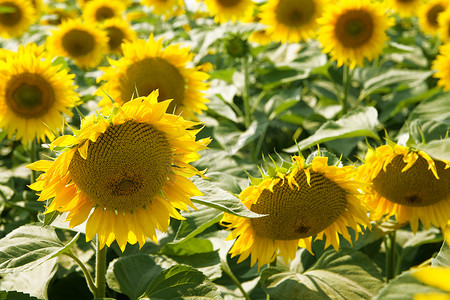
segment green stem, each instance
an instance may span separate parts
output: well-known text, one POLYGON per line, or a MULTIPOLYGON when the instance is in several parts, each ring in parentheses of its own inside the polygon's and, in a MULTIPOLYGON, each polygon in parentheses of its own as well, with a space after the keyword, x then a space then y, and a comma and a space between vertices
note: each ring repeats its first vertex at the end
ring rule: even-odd
POLYGON ((226 261, 221 260, 221 268, 231 279, 241 292, 243 296, 246 300, 252 300, 243 288, 241 284, 235 275, 234 275, 226 261))
POLYGON ((244 123, 246 128, 250 128, 249 127, 251 123, 251 112, 249 98, 249 75, 248 60, 248 56, 246 56, 242 58, 242 63, 244 74, 244 89, 243 93, 244 111, 244 123))
POLYGON ((95 273, 96 277, 95 278, 96 282, 97 292, 98 293, 94 294, 96 298, 104 298, 106 295, 106 276, 105 278, 106 272, 106 253, 107 247, 104 246, 101 250, 100 248, 100 244, 97 237, 96 250, 96 268, 95 273))
POLYGON ((344 85, 344 92, 343 96, 341 100, 341 105, 342 107, 341 114, 344 115, 347 113, 348 109, 348 94, 351 81, 351 76, 349 68, 347 65, 344 65, 343 81, 344 85))
MULTIPOLYGON (((31 163, 32 163, 38 160, 39 158, 38 156, 36 144, 37 144, 36 139, 33 139, 33 141, 31 141, 30 150, 30 159, 31 163)), ((33 170, 32 169, 31 176, 31 183, 33 183, 36 181, 37 177, 37 172, 33 170)))
POLYGON ((393 231, 387 235, 385 239, 386 255, 386 281, 388 282, 395 277, 396 261, 395 249, 396 245, 396 231, 393 231))
POLYGON ((97 293, 97 288, 90 273, 87 269, 84 263, 76 256, 71 252, 67 252, 69 253, 63 253, 73 259, 81 269, 84 275, 87 282, 89 288, 94 295, 98 294, 97 293))

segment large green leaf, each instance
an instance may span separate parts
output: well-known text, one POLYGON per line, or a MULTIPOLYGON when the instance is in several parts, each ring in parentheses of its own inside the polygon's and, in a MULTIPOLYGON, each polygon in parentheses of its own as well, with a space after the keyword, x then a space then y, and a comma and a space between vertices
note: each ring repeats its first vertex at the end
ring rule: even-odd
POLYGON ((411 275, 410 271, 407 271, 389 282, 389 284, 381 290, 374 300, 413 300, 415 294, 423 294, 436 292, 438 293, 443 291, 433 287, 427 286, 419 281, 411 275))
POLYGON ((228 193, 212 183, 200 178, 194 178, 193 181, 196 186, 203 194, 202 196, 195 196, 190 199, 195 203, 198 203, 203 205, 217 209, 224 212, 232 214, 238 216, 249 218, 256 218, 264 216, 251 211, 236 197, 230 193, 228 193))
POLYGON ((333 250, 327 250, 313 266, 302 274, 277 268, 270 267, 263 271, 261 277, 261 282, 263 287, 272 299, 298 299, 299 295, 304 299, 371 299, 383 286, 382 276, 381 272, 375 264, 365 255, 357 251, 345 250, 338 253, 333 250))
POLYGON ((222 299, 215 285, 201 272, 191 267, 183 265, 176 265, 164 271, 155 278, 154 278, 141 298, 149 298, 153 300, 158 299, 222 299))
POLYGON ((432 75, 433 71, 411 70, 404 70, 388 69, 387 71, 365 81, 364 86, 360 94, 360 99, 363 99, 370 95, 386 88, 401 84, 405 84, 409 87, 412 87, 418 84, 423 82, 432 75))
MULTIPOLYGON (((411 123, 412 121, 417 119, 426 120, 445 121, 450 122, 450 93, 442 93, 434 96, 427 100, 420 103, 409 115, 408 119, 408 123, 411 123)), ((407 126, 407 124, 404 125, 407 126)))
POLYGON ((66 245, 60 241, 52 227, 44 226, 40 224, 23 225, 16 229, 0 240, 0 272, 8 272, 29 270, 56 256, 60 255, 69 250, 71 246, 75 243, 79 236, 78 234, 66 245))
POLYGON ((37 298, 25 293, 13 291, 0 291, 0 300, 37 300, 40 298, 37 298))
POLYGON ((450 161, 450 138, 445 138, 447 139, 440 140, 436 140, 429 143, 415 146, 416 149, 422 150, 428 154, 434 159, 450 161))
POLYGON ((345 115, 340 119, 336 121, 329 120, 325 123, 312 135, 297 144, 284 150, 291 153, 296 152, 300 149, 301 151, 314 146, 318 144, 333 140, 345 138, 366 136, 378 140, 380 139, 375 128, 378 124, 376 108, 371 107, 363 107, 355 110, 345 115))
POLYGON ((432 266, 437 267, 450 267, 450 247, 449 247, 447 242, 444 242, 440 250, 440 251, 436 257, 432 259, 432 266))
POLYGON ((106 276, 108 286, 112 289, 116 291, 127 295, 131 300, 140 298, 138 297, 143 294, 147 287, 154 278, 161 273, 163 269, 155 263, 154 258, 148 255, 132 255, 121 257, 112 261, 109 265, 106 276))

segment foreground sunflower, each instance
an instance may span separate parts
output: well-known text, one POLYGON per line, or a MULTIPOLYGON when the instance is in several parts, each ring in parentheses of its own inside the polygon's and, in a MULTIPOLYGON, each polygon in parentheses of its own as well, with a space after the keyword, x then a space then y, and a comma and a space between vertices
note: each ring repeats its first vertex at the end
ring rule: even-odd
POLYGON ((39 161, 28 166, 30 169, 44 172, 30 188, 40 192, 39 202, 53 198, 46 212, 68 212, 66 220, 71 228, 86 222, 86 241, 91 240, 96 234, 101 247, 110 246, 115 239, 123 252, 127 243, 133 244, 138 243, 142 248, 148 236, 156 242, 155 229, 166 232, 171 218, 184 219, 176 209, 187 210, 187 206, 194 207, 190 200, 191 196, 202 195, 192 182, 187 178, 197 174, 201 175, 200 171, 188 164, 201 156, 197 152, 206 148, 209 139, 195 141, 198 130, 190 129, 198 123, 186 121, 181 117, 165 113, 170 101, 158 102, 156 90, 148 96, 134 99, 119 107, 107 118, 95 115, 83 119, 80 130, 74 131, 75 135, 65 135, 55 140, 51 145, 51 149, 57 148, 65 150, 53 161, 39 161))
POLYGON ((87 23, 91 23, 102 22, 108 19, 117 18, 121 18, 126 9, 126 6, 123 1, 115 0, 94 0, 87 2, 83 9, 83 16, 87 23))
POLYGON ((448 6, 448 2, 445 0, 435 0, 423 4, 420 8, 418 14, 418 20, 421 27, 422 31, 431 35, 435 35, 438 33, 439 25, 438 21, 438 17, 441 12, 445 11, 448 6))
POLYGON ((24 33, 34 21, 35 17, 35 12, 31 3, 29 0, 0 0, 0 7, 3 7, 4 9, 8 9, 11 11, 0 13, 0 36, 4 38, 18 37, 24 33))
POLYGON ((127 41, 132 41, 136 39, 138 34, 133 30, 128 22, 122 19, 118 18, 108 19, 102 24, 102 28, 107 32, 108 39, 108 43, 110 52, 118 54, 122 54, 121 44, 127 41))
POLYGON ((317 27, 317 20, 322 14, 323 8, 325 4, 322 0, 269 0, 266 4, 261 7, 261 11, 259 15, 261 23, 267 25, 266 32, 268 35, 276 41, 287 42, 299 42, 315 36, 317 27))
POLYGON ((450 91, 450 42, 439 47, 439 53, 436 58, 432 63, 432 69, 436 71, 432 76, 439 79, 437 85, 442 87, 446 91, 450 91))
POLYGON ((80 19, 70 19, 63 22, 57 29, 53 30, 51 35, 48 37, 46 42, 48 51, 55 56, 64 56, 72 58, 76 65, 81 68, 93 68, 99 65, 104 55, 108 50, 108 37, 104 31, 92 24, 85 23, 80 19))
POLYGON ((260 218, 252 219, 225 214, 221 223, 233 230, 227 238, 228 240, 237 239, 230 251, 232 257, 240 255, 238 263, 244 261, 250 254, 252 267, 257 261, 259 268, 265 264, 272 262, 278 254, 284 257, 286 264, 295 257, 298 246, 308 249, 312 253, 311 244, 314 238, 319 239, 326 237, 325 247, 332 245, 337 251, 341 242, 338 233, 345 239, 351 243, 348 227, 355 229, 355 239, 364 227, 370 226, 365 209, 357 197, 361 193, 357 190, 361 187, 360 182, 353 179, 356 169, 350 166, 345 167, 329 166, 327 157, 314 157, 311 164, 307 167, 303 158, 296 156, 292 156, 292 165, 288 170, 282 169, 277 170, 275 176, 265 176, 241 192, 239 197, 245 206, 254 212, 268 215, 260 218))
POLYGON ((255 3, 251 0, 204 0, 210 15, 214 17, 215 22, 220 23, 225 23, 229 21, 234 22, 247 19, 251 16, 253 12, 255 7, 255 3))
POLYGON ((420 7, 423 2, 422 0, 384 0, 385 5, 390 9, 391 9, 395 12, 402 17, 408 17, 417 15, 417 13, 420 7))
POLYGON ((383 47, 388 38, 385 32, 391 24, 391 19, 386 15, 386 11, 380 3, 367 0, 344 0, 328 5, 322 17, 317 21, 321 25, 318 31, 318 38, 322 45, 324 53, 330 53, 331 59, 337 61, 338 66, 345 64, 353 68, 357 65, 363 66, 365 58, 370 61, 380 55, 383 47))
POLYGON ((25 46, 20 46, 17 53, 9 53, 2 62, 0 59, 0 127, 5 129, 11 138, 15 133, 15 138, 25 144, 36 138, 38 142, 45 142, 46 137, 50 140, 54 139, 52 132, 61 129, 64 119, 63 114, 71 114, 71 108, 78 99, 78 95, 75 91, 74 75, 52 64, 51 58, 43 56, 42 49, 34 44, 29 44, 25 46))
POLYGON ((167 111, 176 114, 183 113, 184 117, 192 118, 194 114, 206 109, 205 103, 207 100, 203 92, 209 86, 203 81, 209 78, 207 74, 186 66, 191 62, 193 54, 189 53, 189 48, 184 47, 180 44, 172 44, 163 49, 162 39, 157 40, 151 35, 148 41, 140 39, 122 44, 123 56, 120 60, 109 60, 111 67, 99 68, 105 72, 97 81, 105 80, 104 84, 97 90, 96 94, 104 97, 99 104, 105 113, 111 110, 113 105, 109 97, 121 105, 137 96, 145 96, 159 88, 160 100, 173 99, 167 111))
POLYGON ((418 151, 399 145, 384 145, 374 149, 369 149, 365 157, 365 162, 359 169, 359 177, 364 181, 372 183, 371 187, 363 199, 371 210, 372 217, 377 220, 394 216, 399 223, 409 223, 413 233, 418 232, 419 220, 426 229, 433 225, 444 230, 450 217, 450 162, 435 160, 423 151, 418 151))
POLYGON ((424 268, 420 268, 412 271, 412 275, 417 279, 425 284, 442 290, 442 293, 434 293, 418 294, 414 295, 414 300, 443 300, 450 299, 450 267, 426 267, 424 268))

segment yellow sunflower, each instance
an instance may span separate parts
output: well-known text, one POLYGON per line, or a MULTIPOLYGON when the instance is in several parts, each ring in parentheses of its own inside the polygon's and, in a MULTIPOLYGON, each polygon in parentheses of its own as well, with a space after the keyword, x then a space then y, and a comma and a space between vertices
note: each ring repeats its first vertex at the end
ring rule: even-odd
POLYGON ((39 202, 53 198, 45 213, 56 211, 68 212, 66 220, 71 228, 86 222, 86 241, 91 240, 96 234, 101 247, 109 246, 115 239, 123 252, 127 243, 133 244, 138 243, 142 248, 148 236, 156 242, 155 229, 166 232, 171 218, 184 219, 176 209, 188 210, 187 206, 194 207, 189 197, 202 194, 187 177, 202 173, 188 163, 200 158, 198 151, 205 149, 210 139, 195 140, 199 130, 191 129, 199 123, 185 121, 182 117, 165 113, 170 101, 157 102, 158 91, 146 97, 137 98, 115 109, 109 117, 95 115, 83 118, 80 130, 74 131, 75 135, 64 135, 52 142, 51 148, 65 149, 54 161, 38 161, 28 166, 30 169, 44 172, 30 188, 40 192, 39 202))
POLYGON ((325 5, 324 1, 320 0, 270 0, 261 7, 261 11, 258 16, 261 18, 260 22, 268 26, 266 29, 267 34, 272 37, 275 41, 288 42, 299 42, 315 36, 317 27, 317 20, 322 14, 323 8, 325 5))
POLYGON ((450 217, 450 162, 434 160, 426 153, 422 151, 418 151, 399 145, 384 145, 374 149, 369 149, 365 157, 365 162, 359 169, 359 177, 364 181, 372 183, 370 190, 363 198, 367 205, 371 210, 372 217, 377 220, 394 216, 400 224, 409 223, 413 232, 417 231, 420 221, 427 230, 432 225, 444 230, 450 217))
POLYGON ((50 141, 55 137, 51 132, 62 128, 64 120, 63 113, 71 115, 71 109, 78 99, 78 95, 75 91, 74 74, 68 74, 66 70, 60 70, 58 66, 53 66, 50 58, 37 54, 42 53, 42 48, 32 44, 20 46, 17 53, 8 54, 5 60, 0 62, 0 126, 8 132, 9 138, 15 133, 15 138, 25 144, 37 137, 37 141, 44 142, 47 136, 50 141))
POLYGON ((0 36, 4 38, 8 38, 15 37, 22 35, 29 27, 34 21, 34 9, 29 0, 0 0, 0 7, 4 7, 2 8, 9 11, 0 13, 0 36))
POLYGON ((338 65, 346 64, 353 68, 357 65, 363 66, 364 59, 371 60, 380 55, 383 47, 388 38, 385 32, 391 24, 391 18, 386 15, 386 11, 380 3, 367 0, 343 0, 327 6, 322 17, 317 21, 321 25, 318 31, 318 38, 322 45, 324 53, 329 53, 332 60, 336 60, 338 65))
POLYGON ((439 46, 439 53, 436 58, 432 63, 432 69, 438 71, 433 74, 433 78, 434 77, 439 79, 437 85, 442 87, 446 91, 450 91, 450 43, 439 46))
POLYGON ((326 237, 325 247, 332 245, 337 251, 341 242, 338 233, 345 239, 351 243, 351 237, 347 227, 354 229, 356 234, 356 240, 363 227, 370 226, 366 211, 357 197, 360 193, 361 183, 353 179, 356 169, 350 166, 345 167, 329 166, 327 157, 315 157, 310 165, 306 166, 303 158, 296 156, 292 156, 293 163, 289 170, 278 170, 274 178, 267 176, 256 184, 250 186, 240 193, 240 198, 244 205, 254 212, 268 215, 261 218, 251 219, 225 214, 222 220, 224 225, 233 230, 227 238, 228 240, 237 239, 230 251, 232 256, 240 255, 238 262, 244 261, 250 254, 252 267, 257 261, 259 269, 262 265, 272 262, 279 253, 287 263, 295 257, 296 251, 299 246, 307 249, 311 252, 311 242, 315 239, 326 237))
POLYGON ((413 16, 417 15, 417 13, 423 1, 424 0, 384 0, 383 2, 385 3, 386 7, 387 7, 395 12, 402 17, 406 17, 413 16))
POLYGON ((182 113, 184 117, 192 118, 194 114, 206 109, 205 103, 207 100, 203 92, 209 87, 204 81, 209 77, 206 73, 187 67, 193 56, 189 49, 178 44, 172 44, 163 49, 162 39, 157 40, 151 35, 148 41, 140 39, 122 44, 123 56, 119 61, 109 59, 110 67, 100 68, 105 72, 97 81, 105 80, 105 84, 98 89, 96 94, 104 97, 99 104, 106 114, 113 107, 109 96, 117 103, 122 104, 137 96, 145 96, 159 88, 160 100, 173 99, 168 112, 177 114, 182 113))
POLYGON ((108 43, 110 52, 118 54, 122 54, 121 46, 123 42, 128 41, 134 41, 137 37, 136 32, 133 30, 128 22, 122 19, 118 18, 108 19, 102 24, 102 28, 106 31, 109 39, 108 43))
POLYGON ((438 33, 442 41, 446 42, 450 42, 450 9, 447 8, 447 9, 438 15, 438 22, 439 26, 438 33))
POLYGON ((102 22, 108 19, 117 18, 121 18, 126 9, 126 6, 123 1, 115 0, 92 0, 85 5, 83 9, 83 16, 87 23, 91 23, 102 22))
POLYGON ((225 23, 229 21, 235 22, 239 20, 247 19, 251 16, 253 12, 255 7, 255 3, 251 0, 204 0, 210 15, 214 17, 215 22, 220 23, 225 23))
POLYGON ((36 18, 40 18, 41 15, 43 10, 44 6, 43 0, 28 0, 31 2, 32 6, 34 9, 34 14, 36 18))
POLYGON ((47 39, 47 50, 55 56, 64 56, 72 58, 76 65, 82 68, 93 68, 99 65, 104 55, 108 50, 108 38, 106 32, 92 24, 82 22, 81 19, 73 19, 62 23, 57 29, 53 30, 51 35, 47 39))
POLYGON ((256 30, 251 33, 248 39, 248 41, 262 45, 266 45, 273 41, 273 38, 269 35, 265 29, 261 29, 263 30, 256 30))
POLYGON ((445 0, 434 0, 423 4, 420 8, 418 14, 418 20, 420 25, 423 32, 433 35, 437 35, 439 27, 438 17, 441 12, 445 11, 448 6, 448 2, 445 0))
POLYGON ((417 279, 425 284, 442 290, 444 293, 436 293, 418 294, 414 295, 414 300, 450 300, 450 267, 427 267, 425 268, 420 268, 412 271, 412 275, 417 279))
POLYGON ((142 0, 142 4, 153 8, 153 13, 160 15, 166 15, 172 13, 176 8, 180 6, 180 0, 142 0))

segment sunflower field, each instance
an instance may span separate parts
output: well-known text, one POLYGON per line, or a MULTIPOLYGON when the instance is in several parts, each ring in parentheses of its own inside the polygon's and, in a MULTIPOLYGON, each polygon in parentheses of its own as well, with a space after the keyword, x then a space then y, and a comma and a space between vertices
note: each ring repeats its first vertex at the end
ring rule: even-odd
POLYGON ((435 300, 450 299, 450 3, 445 0, 0 0, 0 300, 181 299, 244 299, 248 300, 321 299, 435 300))

